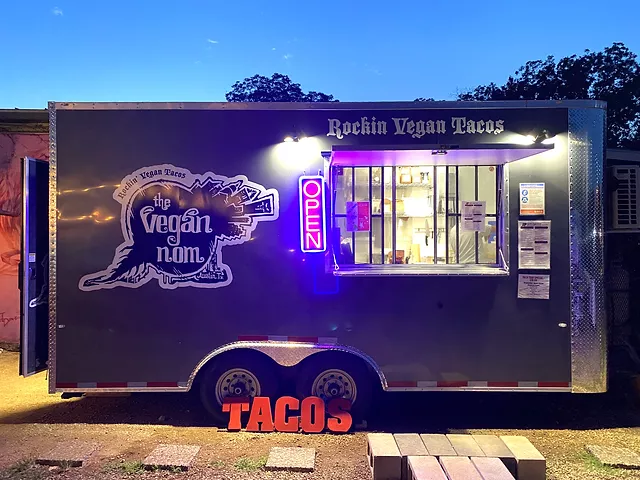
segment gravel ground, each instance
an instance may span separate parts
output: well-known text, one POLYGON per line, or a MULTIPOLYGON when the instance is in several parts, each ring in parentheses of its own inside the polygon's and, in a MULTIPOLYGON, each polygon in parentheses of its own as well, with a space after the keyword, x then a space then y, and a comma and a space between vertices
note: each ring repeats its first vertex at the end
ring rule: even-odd
MULTIPOLYGON (((4 351, 0 356, 0 478, 39 480, 47 478, 72 479, 162 479, 166 478, 213 479, 369 479, 370 475, 366 461, 366 432, 343 435, 315 435, 230 433, 207 425, 203 412, 192 394, 142 394, 125 397, 92 397, 62 401, 58 395, 47 395, 44 373, 25 379, 17 376, 18 354, 4 351), (46 467, 30 466, 28 460, 46 452, 60 440, 98 441, 103 447, 84 467, 53 472, 46 467), (160 443, 202 445, 192 469, 185 473, 163 472, 143 472, 138 463, 160 443), (298 446, 315 448, 317 452, 315 473, 299 473, 265 472, 262 467, 271 446, 298 446)), ((409 394, 388 394, 379 399, 369 422, 369 431, 406 432, 445 432, 515 434, 526 435, 547 459, 549 479, 640 479, 640 471, 615 470, 603 467, 586 454, 584 448, 588 444, 623 446, 640 452, 640 405, 634 398, 615 389, 607 395, 451 393, 409 394)))

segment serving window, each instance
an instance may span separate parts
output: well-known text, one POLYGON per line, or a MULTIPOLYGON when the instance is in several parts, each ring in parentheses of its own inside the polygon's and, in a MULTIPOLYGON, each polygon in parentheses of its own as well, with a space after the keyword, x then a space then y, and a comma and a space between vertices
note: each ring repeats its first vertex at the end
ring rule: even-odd
POLYGON ((502 197, 503 165, 341 166, 330 167, 331 183, 331 219, 332 245, 335 270, 346 274, 352 272, 364 274, 443 273, 498 273, 506 270, 502 248, 502 197))

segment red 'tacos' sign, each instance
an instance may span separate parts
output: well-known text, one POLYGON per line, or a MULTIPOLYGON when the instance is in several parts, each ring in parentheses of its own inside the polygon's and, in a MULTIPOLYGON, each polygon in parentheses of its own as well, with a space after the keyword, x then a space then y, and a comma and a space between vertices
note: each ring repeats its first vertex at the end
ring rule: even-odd
POLYGON ((324 188, 324 180, 322 176, 302 176, 299 180, 300 214, 300 224, 301 250, 306 253, 323 252, 326 250, 326 226, 325 211, 324 188))
POLYGON ((292 397, 285 396, 277 399, 274 410, 272 409, 270 397, 255 397, 250 404, 249 398, 227 398, 222 406, 223 412, 229 412, 230 416, 228 426, 228 431, 239 431, 242 427, 242 412, 250 412, 246 425, 246 430, 250 432, 289 432, 294 433, 301 430, 305 433, 319 433, 327 429, 334 433, 343 433, 349 431, 352 425, 352 418, 350 412, 351 402, 343 398, 336 398, 329 401, 326 405, 321 398, 313 396, 307 397, 302 400, 292 397))

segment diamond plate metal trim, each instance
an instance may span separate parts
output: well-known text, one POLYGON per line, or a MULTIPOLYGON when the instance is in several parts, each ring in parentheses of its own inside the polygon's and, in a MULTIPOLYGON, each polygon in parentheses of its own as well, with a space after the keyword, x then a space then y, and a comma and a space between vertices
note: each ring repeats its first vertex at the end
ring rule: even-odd
POLYGON ((604 283, 603 173, 606 131, 606 111, 602 109, 577 109, 569 109, 569 176, 570 226, 570 257, 571 345, 572 391, 576 393, 594 393, 605 392, 607 388, 607 338, 604 283))
POLYGON ((56 107, 55 102, 49 102, 48 106, 49 112, 49 146, 50 150, 49 165, 49 255, 49 342, 48 369, 48 387, 49 393, 55 393, 56 377, 56 335, 57 331, 56 306, 56 294, 57 290, 56 277, 56 252, 57 230, 57 156, 56 133, 56 107))

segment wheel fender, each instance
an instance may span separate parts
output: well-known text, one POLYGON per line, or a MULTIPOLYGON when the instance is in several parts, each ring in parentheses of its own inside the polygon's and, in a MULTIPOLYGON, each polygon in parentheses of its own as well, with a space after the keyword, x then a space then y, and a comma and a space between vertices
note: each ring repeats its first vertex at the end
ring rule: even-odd
POLYGON ((206 364, 219 355, 241 349, 251 350, 262 353, 281 366, 290 367, 298 364, 308 357, 323 352, 342 352, 355 356, 365 363, 377 374, 383 390, 387 389, 387 382, 384 374, 375 361, 368 355, 352 347, 341 345, 324 345, 309 343, 303 343, 268 341, 239 341, 224 345, 212 351, 203 358, 192 371, 187 383, 187 390, 191 389, 198 374, 206 364))

